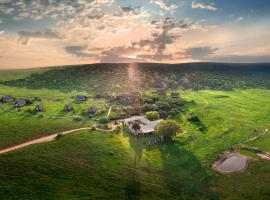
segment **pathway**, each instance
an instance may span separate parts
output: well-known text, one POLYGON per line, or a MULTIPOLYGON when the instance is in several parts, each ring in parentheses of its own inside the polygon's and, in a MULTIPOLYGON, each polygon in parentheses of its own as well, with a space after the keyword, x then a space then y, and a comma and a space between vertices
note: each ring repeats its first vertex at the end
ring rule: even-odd
MULTIPOLYGON (((35 144, 43 143, 55 140, 55 139, 59 134, 64 135, 65 135, 76 132, 81 131, 87 130, 91 130, 91 127, 86 127, 82 128, 74 129, 71 130, 58 133, 57 133, 47 136, 37 139, 27 142, 17 145, 4 149, 0 150, 0 155, 3 154, 19 149, 35 144)), ((96 128, 96 130, 100 131, 109 132, 113 132, 117 127, 118 126, 113 123, 111 125, 112 128, 108 130, 100 129, 101 128, 96 128)))

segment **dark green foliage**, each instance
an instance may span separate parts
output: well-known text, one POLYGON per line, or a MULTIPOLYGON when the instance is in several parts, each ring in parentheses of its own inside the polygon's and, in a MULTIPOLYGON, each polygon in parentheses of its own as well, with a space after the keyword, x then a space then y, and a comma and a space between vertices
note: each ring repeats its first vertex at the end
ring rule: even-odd
POLYGON ((152 121, 160 119, 160 114, 156 111, 148 111, 150 112, 146 112, 146 116, 148 120, 152 121))
POLYGON ((76 116, 76 118, 75 116, 73 120, 78 122, 81 121, 82 121, 82 117, 78 116, 76 116))
POLYGON ((188 118, 188 121, 195 123, 201 123, 201 122, 198 116, 197 116, 193 114, 188 118))
MULTIPOLYGON (((2 84, 20 87, 25 87, 34 89, 43 88, 55 89, 65 91, 70 91, 75 90, 93 92, 97 98, 103 97, 104 98, 110 94, 112 90, 119 92, 122 91, 127 91, 132 92, 152 87, 160 86, 162 82, 165 82, 167 87, 171 89, 180 87, 186 89, 198 90, 202 89, 231 90, 234 88, 270 88, 270 81, 269 79, 270 69, 268 64, 228 64, 206 63, 178 64, 174 65, 159 64, 139 63, 137 68, 140 72, 140 76, 141 82, 131 86, 127 85, 128 77, 128 64, 100 64, 86 65, 71 67, 54 68, 39 74, 33 74, 23 79, 3 81, 2 84), (117 85, 121 85, 121 87, 113 87, 117 85)), ((151 103, 158 100, 157 99, 147 98, 145 103, 151 103)))
POLYGON ((181 131, 181 127, 180 126, 176 121, 172 120, 165 120, 163 121, 162 121, 158 124, 157 129, 157 133, 161 136, 162 136, 167 140, 171 140, 174 136, 181 131))
POLYGON ((192 113, 190 117, 189 116, 188 121, 198 126, 199 127, 198 130, 203 133, 205 133, 207 129, 203 123, 198 116, 192 113))
POLYGON ((154 108, 152 104, 147 104, 147 103, 143 105, 141 109, 142 109, 143 112, 147 112, 153 110, 153 108, 154 108))
POLYGON ((55 139, 57 140, 62 138, 63 136, 64 135, 60 133, 58 134, 57 135, 55 139))
POLYGON ((135 123, 132 125, 132 129, 134 129, 136 131, 140 130, 141 126, 139 125, 141 124, 135 123))
POLYGON ((98 122, 102 124, 107 124, 108 123, 108 119, 105 117, 103 117, 99 119, 98 122))

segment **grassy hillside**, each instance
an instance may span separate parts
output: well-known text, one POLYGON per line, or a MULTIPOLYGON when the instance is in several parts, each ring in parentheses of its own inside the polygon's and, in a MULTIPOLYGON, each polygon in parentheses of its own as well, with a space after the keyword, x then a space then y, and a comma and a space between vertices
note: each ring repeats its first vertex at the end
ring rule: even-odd
POLYGON ((195 156, 191 153, 173 144, 161 146, 151 150, 146 150, 142 148, 142 141, 140 139, 135 141, 124 133, 117 135, 109 135, 106 133, 84 132, 65 137, 53 142, 30 147, 1 157, 0 168, 4 175, 3 179, 0 183, 0 195, 1 199, 68 199, 168 199, 216 199, 218 195, 208 190, 212 178, 208 176, 195 156))
POLYGON ((0 119, 1 124, 0 127, 0 134, 2 138, 0 141, 0 148, 14 145, 35 138, 69 129, 80 127, 88 126, 94 123, 94 119, 90 120, 87 114, 87 111, 90 106, 94 104, 98 107, 98 114, 95 118, 97 119, 105 113, 107 113, 108 108, 104 100, 94 100, 91 98, 86 102, 76 102, 75 98, 77 94, 90 95, 87 93, 77 92, 75 91, 68 93, 61 92, 56 90, 52 90, 44 89, 34 90, 23 88, 19 88, 4 86, 0 86, 0 96, 11 95, 17 98, 32 99, 37 96, 41 101, 44 104, 45 110, 39 113, 34 112, 34 108, 40 101, 34 101, 32 105, 21 107, 20 112, 16 112, 14 102, 0 105, 1 106, 0 111, 1 118, 0 119), (63 111, 65 104, 73 103, 74 111, 70 112, 65 112, 63 111))
POLYGON ((104 64, 57 68, 41 71, 24 71, 24 73, 0 71, 0 82, 0 96, 11 95, 17 98, 32 99, 37 96, 45 106, 45 110, 39 114, 32 111, 39 101, 34 101, 31 105, 21 108, 20 112, 16 112, 14 103, 0 104, 0 149, 49 134, 74 128, 100 124, 100 119, 105 118, 110 107, 112 111, 110 118, 119 118, 155 109, 165 118, 174 119, 181 125, 183 132, 176 137, 174 143, 162 144, 147 149, 144 144, 157 136, 134 138, 124 131, 117 135, 96 131, 79 133, 63 137, 53 142, 32 146, 0 156, 0 199, 195 199, 269 199, 270 184, 268 180, 270 163, 260 159, 253 153, 241 150, 241 152, 253 158, 246 172, 231 176, 222 176, 212 171, 212 165, 223 151, 239 149, 239 143, 269 151, 269 135, 260 136, 263 130, 270 129, 270 107, 268 106, 270 97, 270 67, 266 64, 254 65, 202 64, 167 65, 145 63, 140 65, 130 64, 104 64), (90 119, 86 111, 90 105, 97 105, 99 114, 90 119), (75 102, 75 96, 79 94, 88 95, 88 102, 75 102), (69 113, 63 112, 64 104, 73 103, 74 111, 69 113), (170 98, 170 92, 180 92, 181 98, 176 99, 170 98), (166 95, 158 94, 156 89, 165 89, 166 95), (256 140, 247 142, 248 138, 259 136, 256 140))

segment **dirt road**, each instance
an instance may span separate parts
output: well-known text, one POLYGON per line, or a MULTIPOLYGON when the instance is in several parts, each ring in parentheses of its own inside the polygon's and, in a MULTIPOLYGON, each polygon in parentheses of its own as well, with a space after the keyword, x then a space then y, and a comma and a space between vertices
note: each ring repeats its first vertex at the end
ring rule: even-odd
MULTIPOLYGON (((89 130, 92 128, 90 127, 85 127, 83 128, 73 129, 71 130, 58 133, 57 133, 47 136, 37 139, 27 142, 4 149, 0 150, 0 155, 3 154, 19 149, 35 144, 43 143, 55 140, 58 134, 65 135, 76 132, 80 131, 89 130)), ((100 131, 109 132, 114 132, 112 131, 116 130, 117 126, 113 124, 111 124, 111 127, 113 127, 109 130, 105 130, 97 128, 96 130, 100 131)))

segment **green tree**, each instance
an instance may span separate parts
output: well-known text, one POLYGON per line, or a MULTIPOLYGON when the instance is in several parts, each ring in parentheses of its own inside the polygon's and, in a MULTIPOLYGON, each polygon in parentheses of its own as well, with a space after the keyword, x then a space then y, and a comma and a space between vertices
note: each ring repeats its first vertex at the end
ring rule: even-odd
POLYGON ((132 125, 132 129, 134 129, 137 133, 138 129, 139 131, 141 127, 140 124, 136 123, 135 123, 132 125))
POLYGON ((163 121, 162 121, 158 124, 157 129, 157 133, 161 136, 163 136, 166 141, 167 139, 167 141, 172 139, 177 133, 181 132, 181 128, 179 124, 176 121, 172 120, 165 120, 163 121))
POLYGON ((148 120, 152 121, 160 119, 160 114, 156 111, 148 111, 150 112, 146 112, 146 116, 148 120))

